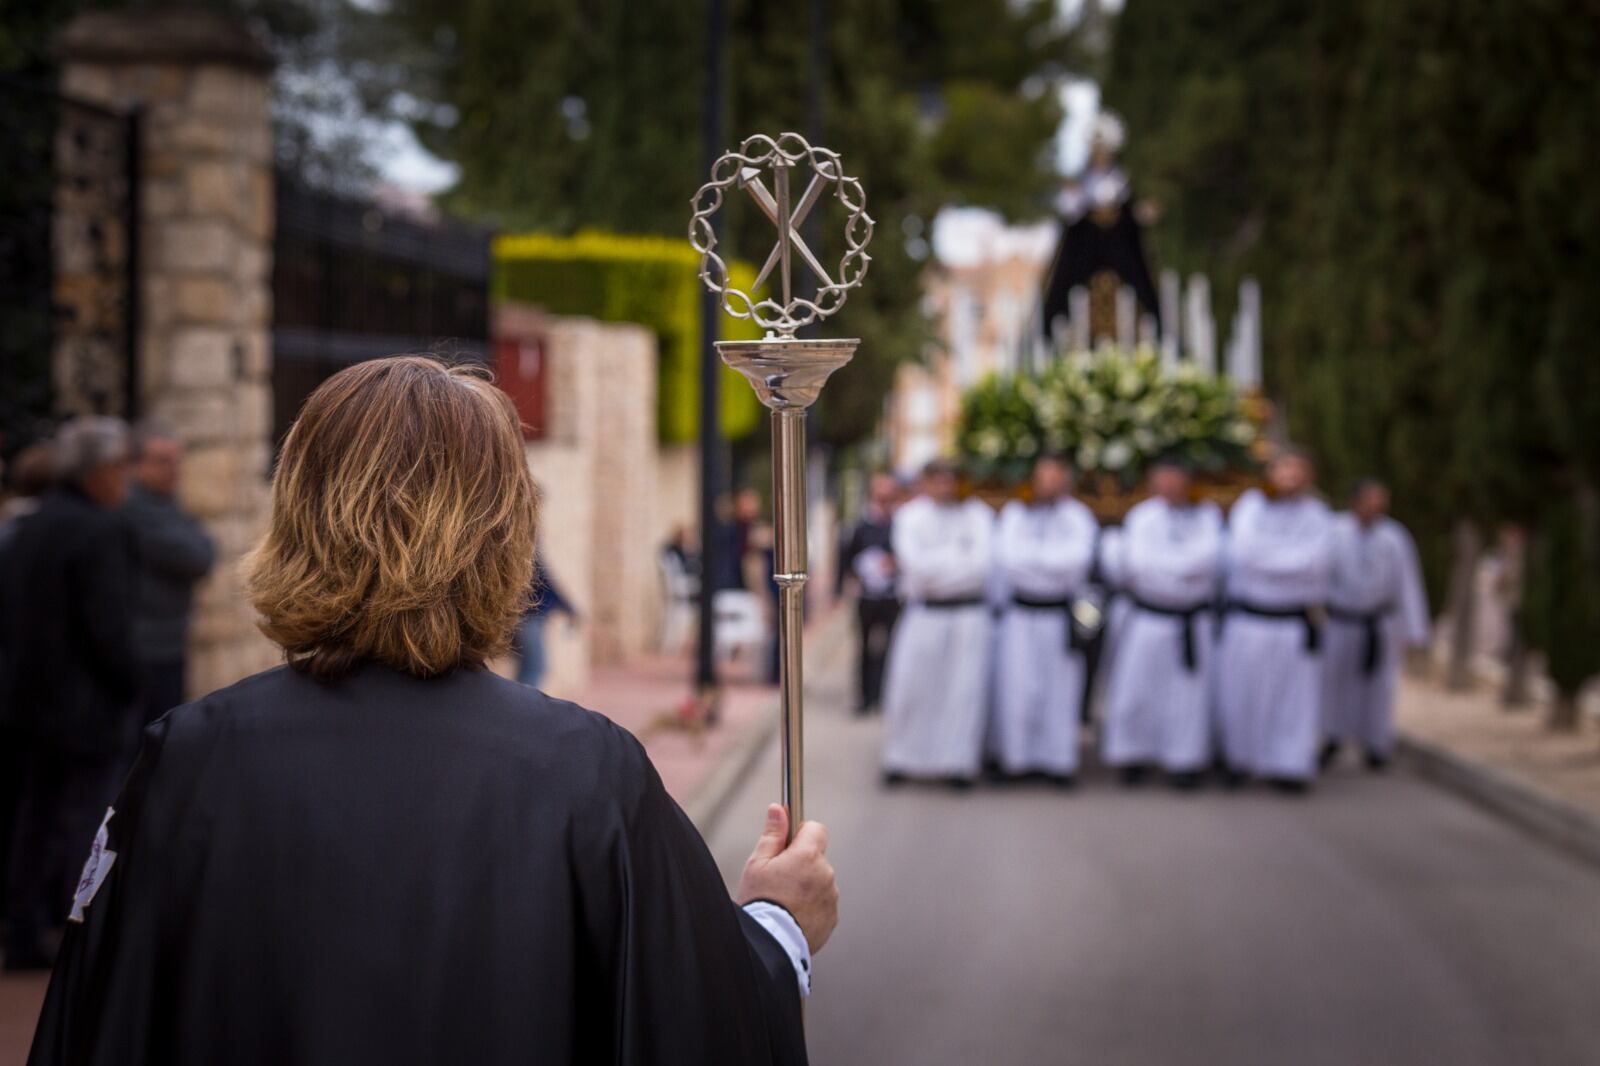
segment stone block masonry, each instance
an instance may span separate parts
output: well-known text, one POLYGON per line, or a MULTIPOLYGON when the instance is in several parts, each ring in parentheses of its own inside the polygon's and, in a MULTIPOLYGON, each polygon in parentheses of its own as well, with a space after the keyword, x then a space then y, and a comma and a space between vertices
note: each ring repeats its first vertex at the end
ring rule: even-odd
POLYGON ((217 568, 197 593, 188 684, 192 694, 208 691, 277 662, 277 651, 257 632, 243 596, 239 560, 261 531, 266 515, 271 423, 270 275, 274 226, 270 91, 271 57, 245 30, 223 19, 193 9, 180 11, 97 11, 73 19, 59 38, 63 92, 117 109, 139 108, 142 115, 141 201, 138 206, 142 243, 142 331, 138 338, 141 414, 172 424, 190 448, 179 494, 185 507, 204 522, 220 548, 217 568))
POLYGON ((541 489, 539 544, 548 568, 583 614, 583 623, 571 631, 559 621, 545 630, 549 668, 545 689, 568 698, 586 691, 591 668, 628 664, 653 649, 662 606, 658 553, 675 527, 693 528, 699 482, 693 447, 660 445, 656 420, 657 342, 645 327, 547 315, 530 307, 507 304, 495 309, 494 336, 506 338, 536 338, 542 341, 545 361, 545 434, 527 445, 528 464, 541 489))

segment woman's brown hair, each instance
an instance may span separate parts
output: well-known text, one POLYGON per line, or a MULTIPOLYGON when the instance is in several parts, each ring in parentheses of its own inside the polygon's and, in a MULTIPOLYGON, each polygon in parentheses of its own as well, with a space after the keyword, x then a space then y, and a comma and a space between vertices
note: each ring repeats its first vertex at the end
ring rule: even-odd
POLYGON ((290 665, 326 681, 342 676, 369 659, 424 678, 463 665, 477 665, 502 652, 530 597, 537 497, 524 457, 518 418, 509 400, 478 366, 450 366, 430 357, 404 356, 359 363, 334 375, 311 394, 284 442, 273 480, 270 529, 246 561, 247 589, 264 633, 283 648, 290 665))

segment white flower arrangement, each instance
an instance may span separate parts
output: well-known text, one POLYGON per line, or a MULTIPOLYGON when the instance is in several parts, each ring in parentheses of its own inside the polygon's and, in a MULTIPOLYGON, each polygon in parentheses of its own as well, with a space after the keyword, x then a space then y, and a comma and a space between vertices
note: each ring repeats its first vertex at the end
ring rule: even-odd
POLYGON ((1094 354, 1069 358, 1052 365, 1036 377, 990 376, 964 395, 958 441, 981 477, 1022 478, 1032 460, 1043 451, 1071 457, 1081 472, 1107 475, 1130 486, 1153 459, 1169 455, 1184 459, 1202 473, 1218 475, 1247 468, 1260 428, 1248 416, 1230 381, 1200 371, 1190 362, 1166 371, 1152 351, 1128 352, 1106 349, 1094 354))

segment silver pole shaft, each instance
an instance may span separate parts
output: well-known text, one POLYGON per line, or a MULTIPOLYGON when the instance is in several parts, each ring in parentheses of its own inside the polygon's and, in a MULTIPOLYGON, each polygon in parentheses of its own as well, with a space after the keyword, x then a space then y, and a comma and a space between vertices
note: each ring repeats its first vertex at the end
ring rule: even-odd
POLYGON ((774 528, 774 578, 779 590, 777 622, 782 740, 781 751, 782 801, 789 814, 789 835, 791 839, 804 818, 803 795, 803 717, 802 642, 804 591, 807 578, 806 523, 805 410, 796 408, 776 408, 772 413, 774 528))

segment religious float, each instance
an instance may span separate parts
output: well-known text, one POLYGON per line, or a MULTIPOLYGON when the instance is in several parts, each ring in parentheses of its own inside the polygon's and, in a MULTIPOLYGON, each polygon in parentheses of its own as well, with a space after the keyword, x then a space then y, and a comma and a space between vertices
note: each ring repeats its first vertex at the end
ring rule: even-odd
POLYGON ((1027 498, 1029 469, 1039 455, 1056 454, 1068 459, 1078 471, 1079 495, 1102 522, 1117 523, 1142 496, 1142 477, 1149 465, 1161 457, 1177 458, 1194 470, 1196 494, 1226 506, 1257 481, 1265 443, 1262 431, 1271 411, 1256 390, 1240 390, 1231 379, 1207 372, 1191 361, 1164 362, 1153 349, 1128 350, 1105 346, 1096 351, 1066 354, 1035 374, 990 375, 963 395, 956 439, 968 473, 967 490, 997 505, 1010 498, 1027 498))

